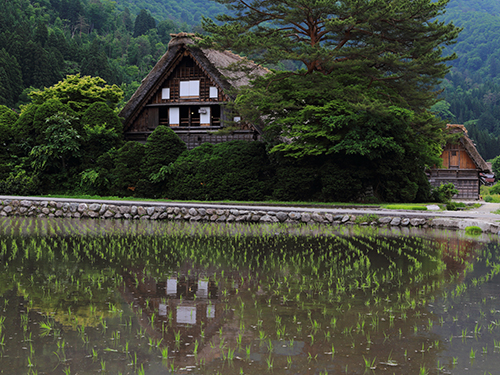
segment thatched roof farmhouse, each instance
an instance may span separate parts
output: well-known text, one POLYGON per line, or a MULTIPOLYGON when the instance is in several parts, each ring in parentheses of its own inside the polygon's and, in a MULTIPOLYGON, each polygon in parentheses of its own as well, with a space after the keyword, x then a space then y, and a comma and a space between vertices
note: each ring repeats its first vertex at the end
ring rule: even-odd
POLYGON ((233 113, 224 105, 234 99, 231 94, 231 88, 249 84, 248 75, 231 69, 235 64, 242 64, 255 75, 263 75, 267 73, 266 69, 228 51, 218 51, 210 49, 201 49, 194 45, 193 34, 182 33, 173 34, 166 53, 147 76, 119 115, 125 119, 124 128, 126 139, 144 142, 154 129, 159 125, 168 125, 180 136, 190 149, 206 142, 217 143, 235 139, 254 140, 259 139, 262 131, 257 125, 242 122, 238 114, 233 113), (229 133, 216 132, 230 125, 233 131, 229 133))
POLYGON ((457 142, 447 143, 441 156, 442 160, 442 168, 432 168, 430 178, 430 182, 432 186, 438 187, 442 184, 452 182, 459 191, 455 198, 462 199, 479 199, 480 195, 480 186, 483 182, 481 179, 481 174, 491 174, 491 167, 486 163, 477 150, 472 141, 468 136, 466 128, 462 125, 452 124, 447 124, 447 130, 451 133, 462 133, 457 142))

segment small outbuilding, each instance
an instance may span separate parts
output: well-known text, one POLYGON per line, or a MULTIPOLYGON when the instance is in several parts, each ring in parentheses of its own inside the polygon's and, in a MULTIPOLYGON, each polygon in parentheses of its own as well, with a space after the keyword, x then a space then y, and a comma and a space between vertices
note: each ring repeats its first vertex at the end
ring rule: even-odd
POLYGON ((125 139, 144 142, 157 126, 165 125, 174 130, 190 149, 207 142, 214 144, 232 140, 259 140, 263 131, 256 125, 244 122, 238 114, 232 112, 226 105, 234 99, 232 88, 249 84, 248 71, 257 76, 267 74, 268 70, 228 51, 221 51, 199 48, 193 43, 194 34, 171 34, 172 38, 168 46, 168 50, 148 75, 123 109, 119 115, 124 118, 125 139), (246 73, 236 71, 230 68, 237 64, 243 64, 246 73), (229 127, 231 131, 220 131, 229 127))
POLYGON ((480 155, 471 139, 468 137, 466 128, 462 125, 452 124, 447 124, 447 130, 451 133, 462 133, 456 142, 447 143, 441 156, 442 160, 442 167, 438 168, 432 168, 430 172, 430 182, 433 187, 438 187, 442 184, 453 183, 459 192, 454 198, 476 200, 480 199, 480 187, 484 182, 481 176, 484 174, 491 174, 492 172, 490 167, 480 155))

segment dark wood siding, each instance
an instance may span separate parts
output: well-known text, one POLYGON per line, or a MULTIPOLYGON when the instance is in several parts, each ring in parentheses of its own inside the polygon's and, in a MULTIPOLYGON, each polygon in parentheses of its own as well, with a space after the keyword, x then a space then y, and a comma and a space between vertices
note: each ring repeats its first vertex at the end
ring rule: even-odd
POLYGON ((472 199, 474 200, 479 199, 480 181, 479 176, 479 172, 475 169, 431 169, 431 175, 430 182, 433 187, 438 187, 442 184, 453 183, 459 192, 454 198, 461 199, 472 199))

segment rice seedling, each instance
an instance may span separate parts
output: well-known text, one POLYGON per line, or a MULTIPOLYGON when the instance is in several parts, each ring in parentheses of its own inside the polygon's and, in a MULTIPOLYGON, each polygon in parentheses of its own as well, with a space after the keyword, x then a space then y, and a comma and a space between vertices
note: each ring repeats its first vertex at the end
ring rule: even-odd
POLYGON ((477 350, 475 351, 471 346, 471 350, 469 355, 470 359, 475 359, 476 354, 477 350))

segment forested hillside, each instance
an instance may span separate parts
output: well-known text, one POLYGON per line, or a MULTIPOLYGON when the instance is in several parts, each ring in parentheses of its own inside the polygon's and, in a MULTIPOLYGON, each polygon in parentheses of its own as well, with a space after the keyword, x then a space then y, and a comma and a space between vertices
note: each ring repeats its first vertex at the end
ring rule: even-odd
POLYGON ((500 2, 492 0, 451 0, 447 7, 447 13, 441 18, 447 22, 452 21, 463 29, 458 38, 457 43, 446 50, 447 54, 454 51, 457 55, 457 59, 451 62, 453 69, 441 86, 446 102, 438 104, 438 110, 440 115, 451 122, 466 124, 470 137, 474 140, 481 155, 486 159, 490 159, 500 154, 500 48, 500 2))
POLYGON ((0 103, 15 109, 28 100, 27 93, 35 88, 39 89, 53 85, 67 75, 76 73, 103 77, 108 83, 120 85, 128 98, 143 78, 165 51, 172 32, 190 31, 198 24, 202 14, 209 16, 221 10, 222 6, 207 0, 179 2, 169 1, 122 1, 118 3, 108 0, 0 0, 1 11, 0 16, 0 103))
POLYGON ((185 26, 191 27, 200 25, 202 16, 206 16, 212 18, 218 14, 226 12, 226 8, 217 2, 209 0, 183 0, 179 1, 175 0, 118 0, 116 6, 118 10, 122 11, 127 8, 134 14, 138 14, 140 10, 144 9, 151 13, 156 20, 170 19, 179 24, 183 27, 183 31, 188 31, 185 26))
MULTIPOLYGON (((67 75, 76 73, 103 77, 108 83, 119 85, 125 92, 125 101, 133 93, 142 79, 165 51, 172 32, 187 31, 201 31, 200 20, 203 15, 213 18, 217 14, 224 12, 224 5, 208 0, 24 0, 0 0, 0 103, 15 109, 29 101, 27 94, 30 90, 51 86, 67 75)), ((457 59, 450 63, 454 67, 442 84, 444 102, 436 106, 436 112, 450 122, 465 123, 481 154, 488 160, 500 154, 500 52, 498 48, 500 36, 500 3, 493 0, 451 0, 441 19, 446 22, 452 21, 463 29, 456 44, 447 48, 446 53, 457 52, 457 59)), ((289 63, 279 65, 283 68, 295 66, 289 63)))

